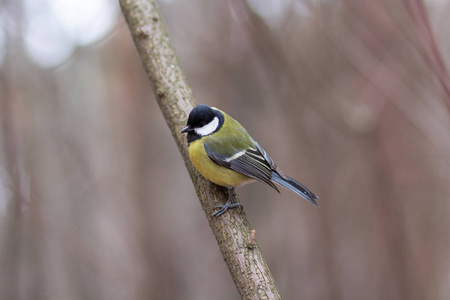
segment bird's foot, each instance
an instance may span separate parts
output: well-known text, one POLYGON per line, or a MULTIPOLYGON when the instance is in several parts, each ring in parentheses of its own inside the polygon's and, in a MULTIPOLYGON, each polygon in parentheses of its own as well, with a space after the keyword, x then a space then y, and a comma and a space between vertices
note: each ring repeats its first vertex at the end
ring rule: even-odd
POLYGON ((225 213, 228 209, 235 208, 241 206, 243 206, 239 203, 234 203, 232 204, 227 202, 225 205, 220 205, 215 207, 216 209, 218 208, 220 209, 211 215, 217 217, 225 213))

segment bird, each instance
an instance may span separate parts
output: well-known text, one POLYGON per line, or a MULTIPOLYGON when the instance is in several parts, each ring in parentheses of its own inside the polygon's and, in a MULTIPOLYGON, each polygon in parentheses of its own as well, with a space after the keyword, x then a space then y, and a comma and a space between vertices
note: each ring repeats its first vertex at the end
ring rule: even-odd
POLYGON ((241 206, 241 203, 231 203, 235 188, 253 182, 258 181, 266 184, 280 192, 276 184, 292 191, 318 207, 317 196, 303 185, 294 179, 284 174, 262 147, 254 140, 240 123, 224 112, 216 108, 201 104, 192 109, 188 117, 187 123, 180 133, 186 133, 187 137, 189 156, 196 170, 205 178, 217 185, 226 187, 228 191, 228 199, 225 205, 216 206, 217 211, 211 214, 216 217, 223 214, 229 209, 241 206))

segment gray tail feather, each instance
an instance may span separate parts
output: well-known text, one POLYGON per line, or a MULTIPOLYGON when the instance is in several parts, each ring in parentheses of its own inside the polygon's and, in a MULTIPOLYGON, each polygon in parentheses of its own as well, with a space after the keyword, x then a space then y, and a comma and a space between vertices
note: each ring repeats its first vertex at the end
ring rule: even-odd
POLYGON ((276 183, 290 190, 299 195, 310 202, 315 206, 319 206, 317 202, 315 200, 319 198, 307 188, 300 183, 294 179, 287 176, 286 177, 285 175, 286 179, 281 176, 278 172, 274 171, 272 171, 272 180, 276 183))

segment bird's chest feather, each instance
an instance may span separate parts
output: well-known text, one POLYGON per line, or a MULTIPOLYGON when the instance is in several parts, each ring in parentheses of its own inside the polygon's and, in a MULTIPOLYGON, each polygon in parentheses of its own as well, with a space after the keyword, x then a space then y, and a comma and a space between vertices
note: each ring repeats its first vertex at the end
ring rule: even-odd
POLYGON ((218 185, 231 187, 243 185, 249 183, 253 180, 246 176, 216 164, 207 156, 202 140, 197 140, 189 144, 189 153, 192 163, 199 173, 207 179, 218 185))

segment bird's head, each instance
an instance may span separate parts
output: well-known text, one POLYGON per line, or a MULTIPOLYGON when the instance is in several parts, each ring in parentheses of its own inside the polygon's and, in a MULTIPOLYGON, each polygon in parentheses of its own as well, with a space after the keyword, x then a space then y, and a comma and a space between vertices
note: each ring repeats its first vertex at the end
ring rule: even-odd
POLYGON ((218 110, 206 105, 202 104, 195 107, 190 113, 188 119, 187 126, 181 130, 181 133, 188 133, 188 142, 191 142, 204 136, 210 135, 214 133, 219 130, 222 125, 224 121, 224 117, 222 113, 218 110))

